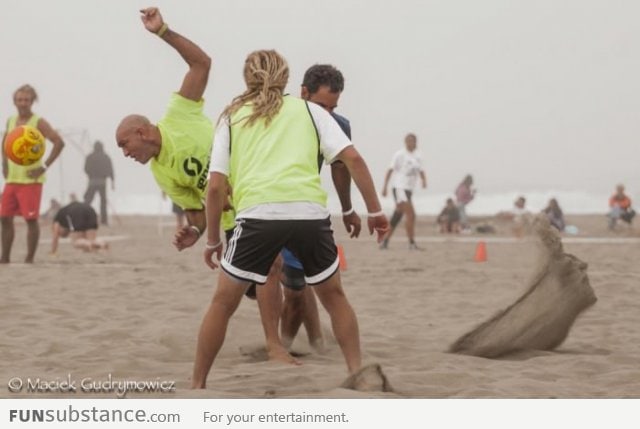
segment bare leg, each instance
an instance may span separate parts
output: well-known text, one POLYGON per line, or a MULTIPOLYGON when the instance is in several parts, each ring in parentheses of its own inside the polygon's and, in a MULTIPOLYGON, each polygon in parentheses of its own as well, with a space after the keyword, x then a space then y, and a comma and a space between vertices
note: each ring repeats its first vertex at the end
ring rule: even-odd
POLYGON ((405 216, 405 224, 408 240, 413 245, 415 237, 415 212, 412 203, 405 203, 405 208, 404 212, 405 216))
POLYGON ((25 263, 33 263, 38 244, 40 231, 38 219, 27 220, 27 255, 25 259, 25 263))
POLYGON ((405 210, 406 203, 401 202, 397 204, 393 214, 390 221, 390 229, 380 247, 382 249, 387 249, 389 241, 395 230, 397 226, 400 222, 404 214, 405 210))
POLYGON ((329 314, 331 319, 332 327, 336 339, 342 350, 347 366, 349 372, 352 373, 360 369, 361 363, 361 358, 358 323, 356 316, 345 295, 341 285, 340 277, 340 273, 336 272, 335 274, 324 282, 315 286, 315 291, 322 304, 329 314))
POLYGON ((0 259, 0 263, 10 263, 10 255, 15 233, 14 222, 14 217, 2 217, 1 220, 1 230, 2 250, 2 254, 0 259))
POLYGON ((282 298, 279 280, 282 262, 278 257, 271 268, 266 283, 262 286, 257 286, 256 290, 256 294, 266 341, 266 346, 269 359, 291 364, 300 364, 300 362, 288 353, 287 349, 283 346, 278 333, 278 325, 282 308, 282 298))
POLYGON ((82 250, 85 252, 89 252, 93 249, 92 248, 91 242, 84 238, 77 238, 72 241, 74 247, 78 249, 82 250))
POLYGON ((309 343, 313 349, 320 353, 324 351, 325 347, 320 321, 318 308, 312 287, 306 286, 303 291, 305 306, 303 314, 303 321, 307 334, 309 343))
POLYGON ((302 290, 295 290, 285 287, 283 288, 284 296, 284 301, 281 316, 281 325, 280 325, 282 341, 285 347, 289 348, 292 344, 296 336, 303 321, 303 313, 305 309, 305 302, 302 290))
POLYGON ((91 243, 88 239, 85 232, 71 232, 70 237, 73 246, 78 249, 82 250, 86 252, 91 252, 91 243))
POLYGON ((324 343, 317 304, 313 291, 311 287, 306 286, 301 290, 295 290, 285 287, 284 290, 284 307, 282 312, 281 325, 281 335, 283 343, 286 347, 290 347, 299 330, 300 326, 304 323, 309 343, 317 352, 324 352, 324 343))
POLYGON ((243 296, 247 285, 246 282, 239 282, 220 270, 217 288, 211 303, 205 315, 200 328, 197 345, 192 381, 192 388, 204 389, 206 385, 206 380, 214 360, 223 344, 229 320, 237 308, 243 296))
POLYGON ((97 238, 97 233, 96 229, 86 230, 84 237, 88 240, 89 244, 89 251, 97 251, 101 249, 108 250, 108 243, 102 240, 97 238))
POLYGON ((99 185, 97 189, 100 199, 100 221, 104 226, 108 225, 107 201, 106 188, 106 183, 102 183, 104 184, 99 185))
POLYGON ((107 250, 109 249, 109 243, 100 239, 96 238, 95 240, 91 241, 91 244, 92 250, 97 251, 102 249, 107 250))

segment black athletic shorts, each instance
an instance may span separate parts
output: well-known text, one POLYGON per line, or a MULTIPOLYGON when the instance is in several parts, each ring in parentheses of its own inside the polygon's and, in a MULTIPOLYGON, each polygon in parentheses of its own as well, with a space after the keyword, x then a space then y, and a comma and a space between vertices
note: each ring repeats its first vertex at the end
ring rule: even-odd
MULTIPOLYGON (((257 299, 256 283, 252 282, 249 286, 245 292, 245 296, 246 296, 251 299, 257 299)), ((229 229, 223 232, 225 232, 225 239, 228 247, 230 241, 233 235, 233 233, 234 229, 229 229)))
POLYGON ((89 204, 78 202, 72 202, 58 211, 54 218, 54 222, 58 222, 61 227, 68 229, 73 232, 83 232, 89 230, 94 230, 98 229, 98 221, 96 212, 89 204))
POLYGON ((320 283, 328 279, 337 271, 339 264, 336 245, 332 236, 330 217, 324 219, 310 220, 282 220, 238 219, 220 265, 228 274, 239 279, 264 285, 271 266, 283 247, 287 247, 300 261, 304 269, 304 279, 306 283, 311 285, 320 283))

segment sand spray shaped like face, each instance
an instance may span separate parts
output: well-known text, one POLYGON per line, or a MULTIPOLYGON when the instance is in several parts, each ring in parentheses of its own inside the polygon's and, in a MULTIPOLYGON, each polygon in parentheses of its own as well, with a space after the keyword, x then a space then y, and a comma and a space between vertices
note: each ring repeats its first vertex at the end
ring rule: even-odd
POLYGON ((527 291, 510 306, 456 340, 450 348, 450 352, 491 358, 495 358, 523 350, 551 350, 557 347, 566 339, 572 326, 579 314, 594 304, 597 299, 586 272, 587 264, 576 257, 564 252, 559 234, 549 223, 545 216, 537 216, 533 224, 542 245, 542 265, 527 291))

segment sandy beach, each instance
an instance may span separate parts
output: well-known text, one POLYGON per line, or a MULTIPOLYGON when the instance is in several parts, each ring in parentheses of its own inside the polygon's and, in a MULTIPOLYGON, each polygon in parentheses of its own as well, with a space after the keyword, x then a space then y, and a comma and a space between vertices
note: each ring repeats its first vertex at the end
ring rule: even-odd
MULTIPOLYGON (((179 253, 171 246, 172 226, 158 227, 157 217, 121 217, 99 233, 112 239, 108 253, 84 254, 63 243, 56 258, 48 255, 50 233, 44 225, 35 266, 21 264, 25 251, 23 223, 18 219, 11 265, 0 266, 0 323, 3 327, 0 345, 0 381, 6 385, 19 380, 84 380, 87 387, 106 380, 161 381, 175 382, 175 389, 164 393, 128 393, 126 397, 195 398, 351 398, 394 397, 433 398, 640 398, 640 232, 625 228, 614 232, 607 231, 605 216, 567 216, 568 223, 578 226, 579 234, 562 236, 566 251, 589 263, 589 279, 599 301, 578 317, 565 342, 554 351, 524 353, 501 359, 490 359, 446 353, 453 340, 512 303, 525 291, 535 268, 539 250, 535 238, 514 239, 504 225, 498 225, 496 234, 439 235, 432 217, 422 217, 417 227, 418 242, 424 251, 409 251, 403 231, 399 230, 387 250, 379 250, 371 236, 348 240, 339 219, 333 223, 337 241, 344 247, 348 268, 341 273, 346 292, 358 315, 364 364, 379 363, 395 392, 359 392, 338 387, 348 374, 336 341, 329 337, 326 354, 311 353, 303 332, 293 346, 302 356, 302 365, 297 367, 266 361, 260 349, 264 341, 256 302, 245 299, 231 322, 226 340, 209 377, 207 391, 188 390, 198 329, 218 276, 202 263, 201 246, 179 253), (486 242, 487 262, 473 262, 477 242, 486 242)), ((16 394, 3 386, 1 398, 42 397, 116 397, 116 392, 87 391, 43 393, 29 392, 25 384, 16 394)), ((328 316, 322 311, 323 325, 330 336, 328 316)))

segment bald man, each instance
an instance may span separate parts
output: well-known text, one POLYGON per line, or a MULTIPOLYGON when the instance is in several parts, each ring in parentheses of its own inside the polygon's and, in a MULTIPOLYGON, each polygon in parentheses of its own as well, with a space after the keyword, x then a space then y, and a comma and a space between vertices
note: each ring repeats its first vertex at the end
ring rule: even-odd
MULTIPOLYGON (((188 224, 177 231, 173 243, 179 251, 194 245, 206 228, 206 218, 203 204, 209 177, 209 165, 214 132, 213 124, 203 113, 204 101, 202 97, 207 84, 211 61, 205 52, 189 40, 168 28, 157 8, 148 8, 141 11, 141 18, 146 29, 155 34, 179 52, 189 67, 179 91, 172 95, 165 117, 154 126, 147 117, 137 114, 128 115, 121 122, 116 132, 117 143, 126 157, 130 157, 142 164, 149 163, 156 181, 164 193, 178 206, 184 210, 188 224)), ((269 359, 291 363, 296 363, 281 343, 278 333, 278 314, 274 314, 269 303, 276 299, 279 288, 278 273, 269 276, 269 294, 259 294, 258 302, 264 327, 269 359)), ((220 221, 223 230, 228 231, 235 227, 235 214, 228 203, 220 221)))
MULTIPOLYGON (((184 210, 188 224, 176 232, 173 243, 179 251, 191 246, 199 239, 206 227, 206 220, 203 203, 208 179, 208 171, 214 128, 212 123, 203 112, 204 101, 202 97, 207 84, 211 63, 209 56, 194 43, 169 28, 157 8, 141 9, 141 19, 146 29, 163 40, 177 51, 190 67, 183 80, 180 90, 172 95, 165 116, 155 126, 147 117, 137 114, 128 115, 120 123, 116 132, 116 140, 124 155, 142 164, 149 164, 155 179, 162 190, 173 202, 184 210)), ((233 214, 229 214, 223 221, 223 228, 234 228, 233 214)))

